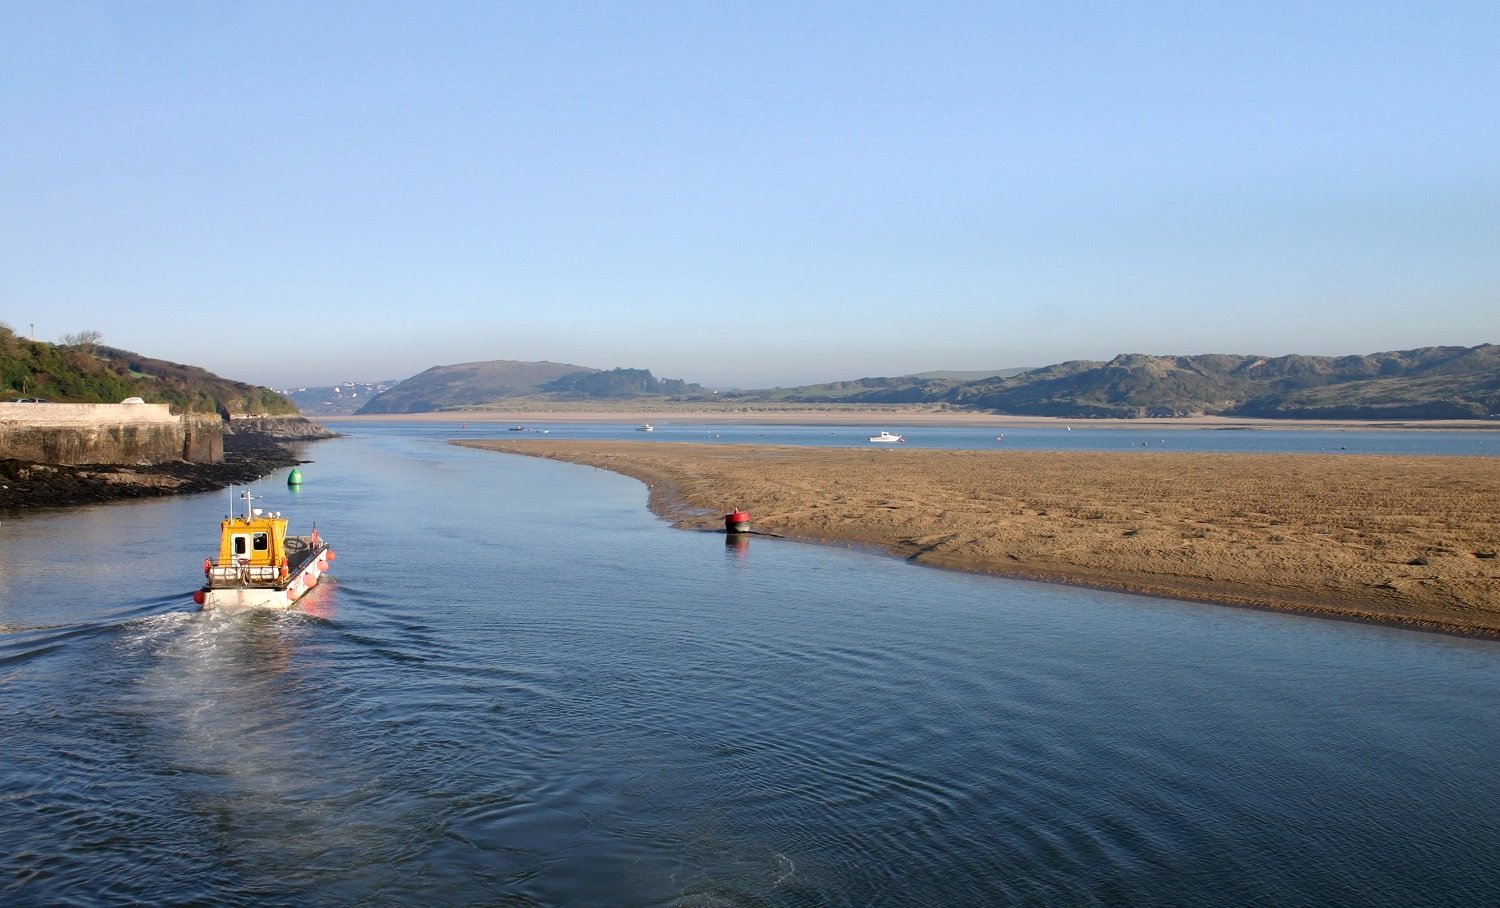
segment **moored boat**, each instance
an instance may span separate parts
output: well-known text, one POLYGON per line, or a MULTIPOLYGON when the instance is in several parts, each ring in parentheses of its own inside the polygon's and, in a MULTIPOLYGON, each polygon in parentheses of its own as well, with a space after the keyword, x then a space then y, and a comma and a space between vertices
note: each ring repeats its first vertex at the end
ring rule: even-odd
POLYGON ((641 426, 637 427, 637 431, 650 432, 654 431, 654 427, 649 423, 643 423, 641 426))
POLYGON ((870 437, 869 441, 873 443, 899 443, 906 442, 904 436, 893 434, 883 429, 879 435, 870 437))
POLYGON ((206 607, 233 608, 288 608, 315 587, 336 555, 314 528, 309 536, 288 535, 289 521, 278 512, 266 513, 252 506, 253 496, 248 491, 243 494, 245 512, 242 516, 229 515, 222 520, 218 556, 204 561, 205 584, 192 596, 195 602, 206 607))

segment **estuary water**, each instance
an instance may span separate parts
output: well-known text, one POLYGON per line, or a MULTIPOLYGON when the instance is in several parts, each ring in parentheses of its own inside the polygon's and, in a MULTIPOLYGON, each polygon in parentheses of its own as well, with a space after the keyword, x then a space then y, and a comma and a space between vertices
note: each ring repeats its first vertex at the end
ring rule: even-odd
POLYGON ((0 904, 183 904, 629 906, 1280 905, 1430 906, 1500 904, 1500 644, 1347 623, 942 572, 863 552, 670 529, 647 512, 643 485, 603 470, 451 447, 448 436, 504 433, 503 427, 343 425, 351 436, 307 446, 300 493, 280 473, 254 486, 258 506, 287 513, 297 533, 316 525, 338 552, 332 577, 291 613, 200 612, 190 600, 230 493, 17 515, 0 522, 0 904))
MULTIPOLYGON (((871 447, 869 439, 883 429, 905 437, 904 447, 919 448, 986 450, 1115 451, 1135 450, 1258 453, 1320 453, 1487 456, 1500 458, 1500 424, 1484 429, 1413 429, 1149 428, 1095 427, 1082 420, 1078 426, 983 427, 970 425, 924 426, 885 425, 869 427, 801 425, 716 424, 673 422, 653 424, 651 432, 615 423, 541 422, 498 428, 492 423, 385 424, 380 431, 418 435, 444 433, 454 437, 503 435, 512 438, 544 433, 558 439, 871 447)), ((344 429, 363 432, 368 423, 349 422, 344 429)))

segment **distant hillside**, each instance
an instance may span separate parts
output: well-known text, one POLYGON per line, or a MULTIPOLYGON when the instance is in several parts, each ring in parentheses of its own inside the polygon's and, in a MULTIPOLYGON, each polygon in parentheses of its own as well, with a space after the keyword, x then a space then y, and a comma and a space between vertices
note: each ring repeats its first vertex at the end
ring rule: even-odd
POLYGON ((622 399, 646 396, 666 396, 702 393, 701 386, 674 379, 656 379, 649 370, 618 368, 606 371, 575 372, 541 386, 540 390, 572 399, 622 399))
POLYGON ((298 411, 292 401, 271 389, 219 377, 199 367, 168 362, 87 341, 76 344, 60 345, 20 338, 12 330, 0 324, 0 398, 37 397, 60 403, 113 403, 135 395, 149 402, 170 404, 174 412, 217 413, 222 416, 265 415, 272 416, 295 415, 298 411))
POLYGON ((1006 414, 1121 418, 1208 415, 1311 419, 1479 419, 1500 413, 1500 345, 1438 347, 1346 357, 1221 355, 1173 356, 1123 354, 1108 362, 1071 361, 1008 377, 958 383, 939 380, 911 381, 845 395, 842 400, 865 403, 939 403, 1006 414))
POLYGON ((365 382, 351 381, 332 386, 306 387, 285 390, 281 392, 293 401, 299 411, 308 416, 329 416, 353 414, 377 395, 399 384, 395 379, 376 382, 365 382))
POLYGON ((572 374, 599 371, 586 367, 563 363, 496 360, 436 366, 403 381, 375 397, 355 412, 362 414, 385 414, 426 412, 479 407, 501 400, 538 394, 542 385, 572 374))
POLYGON ((913 374, 910 378, 925 380, 952 380, 964 382, 975 381, 987 378, 1005 378, 1031 371, 1035 367, 1015 367, 1002 369, 981 371, 952 371, 942 370, 913 374))
POLYGON ((961 385, 979 380, 1005 378, 1031 371, 1025 368, 1009 368, 990 371, 936 371, 893 377, 870 377, 804 386, 756 390, 730 390, 717 395, 719 400, 762 401, 816 404, 844 402, 861 402, 872 395, 880 397, 882 403, 916 403, 935 399, 961 385))
POLYGON ((501 360, 433 367, 376 396, 356 412, 362 415, 445 411, 480 408, 519 399, 559 402, 621 400, 652 397, 659 398, 703 392, 700 386, 673 379, 656 379, 648 369, 622 369, 604 370, 562 363, 505 361, 501 360))

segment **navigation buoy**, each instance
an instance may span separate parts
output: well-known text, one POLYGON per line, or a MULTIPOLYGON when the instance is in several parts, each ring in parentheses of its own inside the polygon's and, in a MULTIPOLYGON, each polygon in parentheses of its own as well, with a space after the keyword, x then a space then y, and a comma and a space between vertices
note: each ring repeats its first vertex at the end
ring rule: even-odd
POLYGON ((299 469, 295 467, 290 471, 287 481, 289 486, 300 486, 302 483, 302 476, 299 469))
POLYGON ((737 508, 724 517, 726 532, 737 533, 749 532, 750 527, 750 518, 748 513, 741 509, 737 508))

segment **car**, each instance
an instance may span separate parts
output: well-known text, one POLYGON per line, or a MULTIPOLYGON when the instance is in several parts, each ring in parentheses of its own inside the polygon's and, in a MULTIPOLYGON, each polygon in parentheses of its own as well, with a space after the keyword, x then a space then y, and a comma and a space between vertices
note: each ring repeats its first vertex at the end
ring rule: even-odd
POLYGON ((12 400, 12 402, 19 403, 48 403, 48 400, 40 398, 31 398, 16 398, 12 400))

